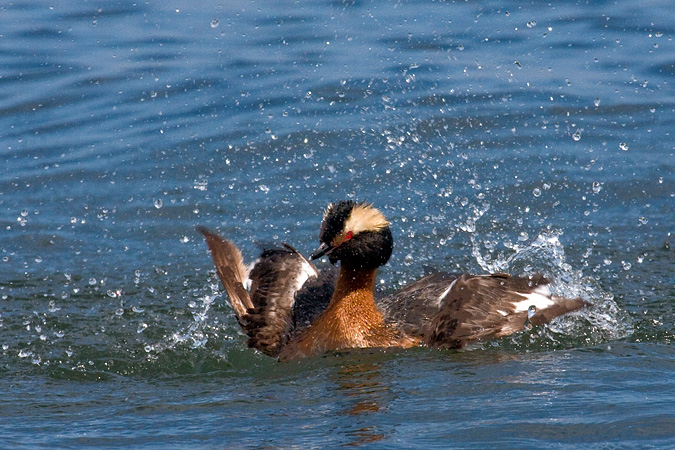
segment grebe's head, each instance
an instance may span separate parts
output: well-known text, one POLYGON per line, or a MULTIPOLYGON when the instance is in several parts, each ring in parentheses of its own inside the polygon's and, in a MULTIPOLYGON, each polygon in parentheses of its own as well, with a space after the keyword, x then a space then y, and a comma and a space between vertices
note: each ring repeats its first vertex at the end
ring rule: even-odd
POLYGON ((316 259, 328 254, 330 261, 334 264, 339 260, 345 265, 356 268, 373 269, 386 264, 392 254, 393 246, 393 240, 388 221, 380 211, 365 202, 359 203, 351 201, 342 201, 329 204, 324 214, 319 236, 320 246, 309 258, 316 259))

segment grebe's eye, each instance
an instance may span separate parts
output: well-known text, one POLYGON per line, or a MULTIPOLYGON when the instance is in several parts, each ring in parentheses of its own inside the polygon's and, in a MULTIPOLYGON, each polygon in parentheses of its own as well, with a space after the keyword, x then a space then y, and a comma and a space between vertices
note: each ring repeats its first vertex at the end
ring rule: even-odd
POLYGON ((354 235, 352 231, 348 231, 345 236, 345 240, 349 240, 353 238, 354 235))

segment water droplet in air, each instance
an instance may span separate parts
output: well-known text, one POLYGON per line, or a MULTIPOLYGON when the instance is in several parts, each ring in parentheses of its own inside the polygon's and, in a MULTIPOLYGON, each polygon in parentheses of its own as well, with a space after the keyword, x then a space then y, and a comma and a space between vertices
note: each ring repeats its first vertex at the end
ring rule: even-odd
POLYGON ((539 188, 535 188, 534 187, 533 192, 534 197, 540 197, 541 195, 541 190, 539 188))
POLYGON ((96 278, 92 278, 94 277, 90 278, 88 282, 90 286, 96 285, 97 281, 96 278))
POLYGON ((627 143, 623 142, 619 144, 619 148, 624 151, 628 151, 629 149, 629 147, 627 143))
POLYGON ((598 194, 602 189, 602 187, 600 183, 596 181, 592 183, 592 189, 594 194, 598 194))
POLYGON ((137 330, 137 333, 141 333, 147 329, 148 327, 149 326, 145 323, 140 323, 137 330))
POLYGON ((28 215, 28 211, 26 210, 22 210, 20 214, 21 214, 22 217, 26 217, 28 215))
POLYGON ((623 269, 626 271, 630 270, 631 268, 632 267, 630 262, 622 261, 621 261, 623 269))
POLYGON ((528 307, 528 320, 533 318, 532 317, 536 314, 536 306, 532 305, 528 307))
POLYGON ((526 23, 528 24, 526 24, 528 28, 534 28, 532 27, 536 26, 536 20, 532 20, 528 22, 526 23))
POLYGON ((193 184, 194 189, 202 191, 206 191, 208 188, 208 180, 204 179, 194 180, 194 186, 193 184))
POLYGON ((215 28, 218 27, 219 23, 219 21, 218 19, 214 19, 213 21, 212 19, 210 26, 211 24, 211 28, 215 28))
POLYGON ((575 141, 579 141, 581 139, 581 135, 579 131, 576 131, 572 136, 573 140, 575 141))
POLYGON ((154 206, 157 210, 158 209, 162 208, 163 204, 163 201, 161 199, 157 199, 155 200, 154 201, 154 206))
POLYGON ((648 223, 648 219, 646 217, 640 216, 638 219, 639 225, 646 225, 648 223))
POLYGON ((596 98, 594 101, 594 105, 598 108, 601 102, 600 98, 596 98))

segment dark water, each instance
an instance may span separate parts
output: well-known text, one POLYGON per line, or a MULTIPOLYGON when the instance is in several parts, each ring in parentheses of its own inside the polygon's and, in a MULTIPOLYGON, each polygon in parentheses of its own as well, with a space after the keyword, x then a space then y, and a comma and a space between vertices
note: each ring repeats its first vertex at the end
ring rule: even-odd
POLYGON ((616 2, 320 2, 21 2, 0 4, 0 447, 5 448, 321 448, 351 445, 396 448, 675 448, 675 260, 672 247, 675 218, 675 18, 670 1, 616 2), (556 293, 587 297, 595 307, 538 329, 462 351, 354 352, 283 365, 247 349, 194 225, 214 227, 239 244, 249 260, 256 256, 256 242, 287 242, 307 253, 315 248, 322 211, 328 202, 346 198, 373 201, 392 221, 396 244, 393 260, 381 271, 382 291, 391 290, 421 275, 426 265, 448 270, 529 272, 537 269, 556 278, 556 293))

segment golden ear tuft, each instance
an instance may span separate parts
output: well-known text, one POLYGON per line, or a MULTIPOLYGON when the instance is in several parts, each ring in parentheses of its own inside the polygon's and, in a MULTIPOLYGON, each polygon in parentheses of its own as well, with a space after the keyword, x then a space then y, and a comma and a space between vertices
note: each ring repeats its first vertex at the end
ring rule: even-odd
POLYGON ((355 234, 366 231, 378 231, 388 226, 389 223, 381 212, 370 204, 363 202, 354 206, 345 224, 344 228, 345 232, 351 231, 355 234))

